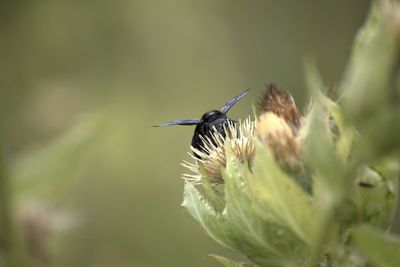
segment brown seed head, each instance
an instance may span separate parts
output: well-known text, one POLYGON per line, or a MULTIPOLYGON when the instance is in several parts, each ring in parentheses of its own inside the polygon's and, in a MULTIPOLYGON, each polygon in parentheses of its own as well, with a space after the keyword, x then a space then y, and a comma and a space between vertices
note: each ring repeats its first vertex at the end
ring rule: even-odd
POLYGON ((281 89, 276 85, 276 84, 272 83, 265 87, 267 87, 265 92, 260 101, 260 109, 262 113, 270 112, 285 120, 287 124, 291 127, 294 133, 298 133, 297 132, 301 125, 301 116, 291 95, 287 92, 281 89))
POLYGON ((273 154, 276 161, 282 166, 286 166, 293 167, 298 165, 298 161, 300 154, 300 146, 290 126, 286 122, 285 120, 274 113, 268 112, 260 115, 259 119, 257 123, 256 132, 260 140, 268 146, 273 154))

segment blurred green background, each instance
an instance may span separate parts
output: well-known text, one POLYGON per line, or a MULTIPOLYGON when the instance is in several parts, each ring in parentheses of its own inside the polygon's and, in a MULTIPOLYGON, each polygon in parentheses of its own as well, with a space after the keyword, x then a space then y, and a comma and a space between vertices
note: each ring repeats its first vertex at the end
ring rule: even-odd
POLYGON ((155 124, 177 119, 200 117, 204 112, 220 107, 245 88, 251 88, 250 94, 229 112, 232 118, 244 118, 252 114, 252 105, 256 103, 265 83, 276 82, 293 94, 300 107, 304 107, 307 100, 303 79, 304 57, 314 58, 326 82, 333 88, 344 70, 354 36, 364 20, 370 2, 364 0, 342 1, 242 1, 222 0, 186 1, 182 0, 160 1, 85 1, 61 0, 26 1, 1 1, 0 8, 0 92, 1 143, 12 182, 16 216, 31 237, 28 241, 38 249, 32 252, 39 264, 47 262, 52 266, 218 266, 206 256, 212 252, 230 257, 230 252, 213 242, 181 207, 183 184, 180 176, 185 170, 178 164, 187 157, 193 127, 150 128, 155 124))

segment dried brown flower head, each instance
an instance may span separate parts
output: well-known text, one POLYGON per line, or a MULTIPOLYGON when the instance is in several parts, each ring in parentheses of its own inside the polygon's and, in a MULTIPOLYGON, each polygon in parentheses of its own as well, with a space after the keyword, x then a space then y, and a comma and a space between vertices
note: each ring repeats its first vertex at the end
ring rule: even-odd
POLYGON ((274 156, 276 161, 281 165, 286 166, 294 166, 297 164, 300 153, 300 147, 299 143, 294 134, 291 128, 284 120, 273 113, 269 112, 260 115, 259 119, 257 123, 256 131, 257 135, 262 142, 269 146, 274 156))
POLYGON ((262 97, 260 101, 260 109, 261 113, 266 113, 270 112, 285 120, 285 121, 292 129, 296 134, 301 125, 301 116, 291 95, 287 92, 281 89, 276 85, 276 84, 272 83, 266 86, 266 90, 262 97))
POLYGON ((266 90, 260 101, 260 109, 261 113, 258 119, 256 130, 258 138, 270 148, 277 162, 282 166, 288 166, 292 167, 298 165, 300 153, 300 144, 296 136, 300 129, 302 121, 301 116, 291 95, 287 92, 281 89, 275 84, 268 85, 266 90))

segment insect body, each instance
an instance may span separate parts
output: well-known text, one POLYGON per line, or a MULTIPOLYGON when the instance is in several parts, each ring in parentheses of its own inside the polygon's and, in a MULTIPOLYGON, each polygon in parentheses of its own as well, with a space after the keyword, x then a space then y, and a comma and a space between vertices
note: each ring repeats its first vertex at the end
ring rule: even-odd
MULTIPOLYGON (((232 106, 248 93, 248 89, 239 95, 227 102, 227 104, 222 107, 220 111, 216 110, 211 111, 206 113, 199 119, 194 119, 178 120, 158 125, 157 127, 179 125, 196 125, 191 145, 195 148, 202 152, 207 153, 207 151, 203 147, 203 143, 202 138, 208 137, 212 140, 211 136, 213 131, 217 130, 225 139, 226 135, 225 129, 227 129, 229 123, 235 124, 236 121, 229 119, 226 114, 232 106)), ((198 155, 194 154, 198 159, 202 158, 198 155)))

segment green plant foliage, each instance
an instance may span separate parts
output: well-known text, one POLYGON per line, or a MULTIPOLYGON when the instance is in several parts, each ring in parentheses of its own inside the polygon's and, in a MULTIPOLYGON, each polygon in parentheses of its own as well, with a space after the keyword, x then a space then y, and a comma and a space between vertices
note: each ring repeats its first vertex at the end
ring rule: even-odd
POLYGON ((379 267, 395 267, 399 265, 400 261, 400 239, 399 237, 368 226, 363 225, 355 228, 351 231, 351 244, 364 255, 375 265, 379 267))
POLYGON ((399 35, 396 28, 396 18, 398 11, 398 1, 374 1, 367 21, 356 37, 350 62, 341 89, 344 94, 342 104, 347 116, 352 119, 353 123, 359 124, 384 107, 390 100, 391 90, 389 90, 394 68, 398 60, 399 52, 399 35))
MULTIPOLYGON (((256 135, 251 138, 256 151, 250 165, 239 160, 232 151, 232 140, 227 139, 225 147, 226 164, 222 166, 223 191, 207 183, 207 173, 202 171, 203 185, 197 187, 186 182, 183 205, 202 226, 210 236, 223 245, 240 252, 258 266, 278 267, 301 266, 349 266, 360 267, 369 264, 388 267, 400 265, 400 247, 399 238, 383 233, 390 228, 397 200, 398 179, 400 174, 399 149, 399 128, 395 122, 399 122, 398 99, 388 97, 393 94, 391 83, 399 72, 398 68, 400 45, 400 32, 397 24, 400 13, 399 5, 394 0, 381 3, 373 3, 367 22, 358 35, 345 77, 341 84, 342 100, 335 102, 324 95, 326 88, 315 67, 309 63, 306 67, 306 80, 313 99, 311 108, 304 117, 301 131, 302 167, 290 171, 275 160, 273 148, 261 142, 256 135)), ((218 256, 212 256, 224 266, 245 266, 218 256)))
POLYGON ((207 201, 193 185, 189 183, 185 183, 184 196, 184 201, 181 205, 186 208, 193 217, 197 220, 210 236, 214 238, 218 242, 227 247, 234 249, 235 245, 232 241, 228 224, 224 215, 220 213, 213 207, 211 203, 207 201))
POLYGON ((257 211, 255 195, 249 185, 253 182, 249 179, 250 175, 247 166, 242 164, 234 158, 232 154, 228 153, 226 170, 224 175, 225 185, 226 209, 227 219, 230 223, 232 232, 239 247, 242 252, 256 263, 269 266, 296 266, 297 263, 303 261, 304 252, 301 239, 292 233, 291 228, 287 225, 280 223, 280 218, 276 216, 273 209, 274 203, 270 203, 271 206, 264 206, 265 213, 261 214, 257 211), (292 254, 286 254, 283 252, 291 250, 292 254), (264 220, 263 215, 269 216, 264 220))
POLYGON ((254 265, 250 263, 240 262, 236 262, 231 260, 224 257, 213 254, 210 254, 209 256, 222 265, 228 267, 254 267, 254 265))
MULTIPOLYGON (((348 118, 340 100, 342 92, 333 101, 324 95, 338 87, 347 92, 346 83, 333 80, 344 71, 343 64, 349 51, 349 39, 361 22, 370 1, 239 1, 191 0, 155 1, 79 1, 59 0, 52 1, 2 1, 0 41, 0 143, 3 165, 0 172, 0 266, 69 267, 93 266, 134 267, 181 266, 199 267, 218 265, 206 256, 212 252, 237 261, 221 260, 228 264, 258 266, 297 266, 319 261, 326 267, 345 262, 348 254, 355 255, 346 242, 350 229, 365 221, 385 230, 391 223, 396 196, 399 131, 399 105, 395 105, 400 91, 400 78, 378 83, 392 87, 381 103, 391 99, 391 105, 371 105, 377 110, 357 123, 348 118), (216 186, 206 179, 188 190, 186 207, 179 207, 184 182, 178 176, 183 171, 179 163, 188 148, 194 127, 153 128, 149 126, 170 120, 197 117, 210 108, 217 108, 243 88, 251 88, 250 94, 229 111, 229 117, 239 121, 252 111, 251 106, 263 84, 272 81, 290 91, 299 107, 306 105, 308 97, 303 88, 310 89, 312 101, 324 114, 313 114, 320 126, 314 127, 310 116, 303 116, 313 130, 321 126, 325 147, 319 149, 317 140, 306 140, 320 156, 327 151, 335 151, 349 180, 339 179, 347 193, 329 188, 336 181, 323 175, 326 171, 317 158, 308 160, 301 154, 301 164, 282 166, 275 164, 274 153, 254 139, 258 152, 245 164, 231 156, 227 166, 214 168, 215 180, 228 182, 216 186), (303 86, 298 61, 305 53, 316 57, 324 77, 314 68, 312 81, 303 86), (334 120, 336 129, 325 129, 334 120), (198 224, 186 210, 192 210, 198 224), (359 180, 367 187, 359 187, 359 180), (327 120, 326 113, 334 119, 327 120)), ((385 73, 390 68, 400 77, 396 61, 392 67, 381 66, 396 56, 382 60, 371 54, 371 63, 363 59, 371 73, 363 77, 373 90, 374 71, 385 73)), ((395 54, 396 46, 389 49, 376 49, 380 55, 395 54)), ((196 171, 194 177, 206 178, 209 171, 196 171)), ((362 39, 364 48, 373 35, 367 32, 362 39)), ((400 222, 392 226, 399 232, 400 222)), ((392 13, 396 8, 384 8, 392 13)))

